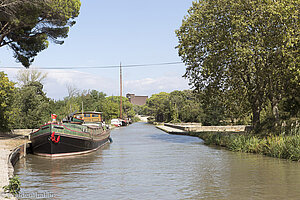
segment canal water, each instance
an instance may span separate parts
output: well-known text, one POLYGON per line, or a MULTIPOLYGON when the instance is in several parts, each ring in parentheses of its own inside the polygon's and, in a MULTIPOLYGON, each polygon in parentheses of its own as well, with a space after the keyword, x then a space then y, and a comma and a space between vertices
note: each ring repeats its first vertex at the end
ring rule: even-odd
POLYGON ((25 159, 21 159, 15 169, 15 173, 20 177, 22 188, 19 199, 86 199, 111 199, 115 200, 126 199, 172 200, 179 199, 261 199, 265 200, 284 199, 300 199, 300 163, 251 154, 230 152, 224 149, 204 145, 202 140, 194 137, 173 135, 166 134, 152 125, 141 123, 136 123, 129 126, 115 129, 111 134, 113 143, 107 145, 103 148, 93 153, 85 155, 60 159, 51 159, 30 155, 25 159))

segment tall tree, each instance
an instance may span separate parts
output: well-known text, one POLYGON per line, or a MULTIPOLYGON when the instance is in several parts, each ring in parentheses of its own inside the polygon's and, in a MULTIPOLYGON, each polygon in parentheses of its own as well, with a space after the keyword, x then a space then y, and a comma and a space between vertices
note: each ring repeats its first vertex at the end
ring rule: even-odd
POLYGON ((80 0, 25 0, 21 1, 17 0, 0 0, 0 47, 7 46, 13 50, 15 59, 25 67, 28 68, 33 61, 35 56, 41 51, 48 47, 49 40, 57 44, 63 44, 62 39, 67 37, 68 35, 69 28, 75 24, 74 18, 76 18, 79 14, 79 10, 81 5, 80 0))
POLYGON ((245 95, 247 100, 250 104, 252 115, 252 122, 254 127, 258 129, 260 122, 260 113, 268 98, 278 98, 278 94, 283 91, 284 86, 288 85, 288 80, 296 80, 299 75, 299 0, 276 1, 272 0, 265 1, 259 0, 212 0, 208 1, 204 0, 194 2, 192 7, 188 10, 189 15, 185 17, 179 30, 176 31, 179 41, 178 49, 180 55, 187 66, 186 72, 184 76, 189 79, 194 88, 201 91, 207 88, 216 88, 216 96, 219 90, 229 93, 227 94, 245 95))
POLYGON ((148 100, 147 98, 146 107, 146 108, 149 114, 155 117, 155 120, 159 122, 163 122, 168 121, 171 119, 170 106, 170 102, 169 98, 170 94, 165 92, 160 92, 162 93, 152 95, 148 100))
POLYGON ((13 126, 15 128, 37 128, 50 119, 51 110, 50 103, 50 99, 46 97, 46 95, 43 90, 43 86, 40 82, 34 81, 36 82, 31 82, 23 86, 17 90, 14 104, 13 106, 19 108, 19 113, 14 113, 15 123, 13 126))
POLYGON ((190 90, 187 90, 183 91, 185 95, 185 99, 180 108, 179 106, 179 117, 181 121, 188 122, 204 122, 205 116, 203 109, 203 104, 201 104, 201 101, 203 101, 202 97, 200 97, 200 95, 190 90))
POLYGON ((4 72, 0 72, 0 131, 7 130, 9 127, 9 117, 12 113, 11 104, 12 104, 13 96, 15 90, 14 83, 10 81, 9 80, 7 76, 4 72))

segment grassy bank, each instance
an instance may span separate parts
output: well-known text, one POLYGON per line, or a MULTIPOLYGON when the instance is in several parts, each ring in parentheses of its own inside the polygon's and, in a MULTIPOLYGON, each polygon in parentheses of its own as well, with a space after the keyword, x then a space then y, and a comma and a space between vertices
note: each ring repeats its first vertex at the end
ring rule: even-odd
POLYGON ((222 133, 200 132, 196 133, 190 133, 190 135, 199 137, 205 141, 205 144, 212 145, 217 145, 225 147, 232 151, 237 151, 251 153, 256 153, 279 158, 287 159, 295 161, 300 161, 300 134, 292 135, 281 135, 277 136, 273 135, 265 136, 260 136, 248 134, 222 133))

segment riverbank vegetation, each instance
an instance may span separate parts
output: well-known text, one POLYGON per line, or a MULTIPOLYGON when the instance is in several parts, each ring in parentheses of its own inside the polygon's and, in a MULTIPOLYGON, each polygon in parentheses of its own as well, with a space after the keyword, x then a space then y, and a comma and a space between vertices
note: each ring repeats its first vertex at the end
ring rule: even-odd
MULTIPOLYGON (((7 131, 13 129, 34 129, 49 121, 50 121, 52 113, 58 114, 57 120, 61 120, 72 112, 81 112, 82 108, 86 111, 97 111, 102 112, 103 119, 108 122, 113 118, 118 118, 120 110, 119 111, 120 97, 116 96, 107 96, 105 93, 94 90, 87 90, 81 91, 73 86, 67 86, 68 92, 68 96, 60 100, 56 100, 49 98, 43 89, 43 82, 46 77, 45 74, 35 70, 23 70, 18 75, 18 82, 16 83, 10 81, 4 72, 0 72, 0 131, 7 131)), ((135 113, 134 108, 127 98, 123 97, 123 117, 134 119, 135 113)))
MULTIPOLYGON (((272 110, 271 106, 266 106, 261 118, 262 122, 259 130, 255 130, 245 133, 204 132, 188 133, 188 135, 199 137, 205 141, 205 144, 222 146, 232 151, 238 151, 250 153, 256 153, 279 158, 289 159, 295 161, 300 161, 300 131, 299 108, 298 104, 292 106, 297 110, 292 110, 290 111, 283 106, 287 103, 284 101, 279 104, 279 109, 281 125, 274 128, 274 119, 272 116, 272 110)), ((200 97, 201 95, 188 91, 176 91, 169 93, 161 93, 154 95, 150 98, 148 100, 142 111, 146 114, 154 116, 152 120, 159 122, 169 122, 173 123, 180 122, 196 122, 201 123, 204 125, 235 125, 239 124, 246 125, 251 124, 251 113, 241 115, 241 117, 236 119, 231 117, 229 112, 227 112, 228 107, 220 102, 217 109, 206 109, 209 107, 205 103, 205 99, 195 97, 200 97)))
MULTIPOLYGON (((231 106, 224 101, 219 100, 215 101, 217 98, 221 98, 221 94, 216 98, 212 97, 204 92, 197 92, 189 90, 183 91, 174 91, 170 93, 163 92, 153 95, 147 100, 146 104, 138 109, 137 112, 144 115, 153 116, 153 120, 157 122, 169 122, 173 123, 184 122, 196 122, 206 126, 215 125, 251 125, 252 114, 250 110, 249 104, 243 105, 237 105, 231 106), (248 112, 243 112, 237 108, 244 106, 245 110, 248 105, 248 112), (236 110, 236 112, 232 112, 232 110, 236 110)), ((275 121, 272 110, 272 107, 269 102, 264 106, 260 116, 261 121, 259 129, 253 130, 252 134, 266 135, 271 133, 278 134, 284 133, 286 135, 290 133, 294 135, 293 127, 299 126, 300 116, 300 97, 296 95, 290 97, 295 100, 284 99, 278 104, 279 120, 279 125, 275 126, 275 121)))
POLYGON ((274 135, 272 134, 265 136, 249 134, 227 133, 216 133, 206 132, 190 133, 191 136, 196 136, 204 140, 206 145, 216 145, 224 147, 232 151, 236 151, 248 153, 254 153, 261 154, 272 157, 287 159, 295 161, 300 161, 300 126, 294 129, 295 134, 285 135, 286 134, 274 135))
POLYGON ((9 179, 9 184, 5 186, 3 186, 3 188, 4 192, 12 194, 15 196, 15 195, 19 194, 19 193, 21 189, 21 184, 18 176, 15 176, 9 179))

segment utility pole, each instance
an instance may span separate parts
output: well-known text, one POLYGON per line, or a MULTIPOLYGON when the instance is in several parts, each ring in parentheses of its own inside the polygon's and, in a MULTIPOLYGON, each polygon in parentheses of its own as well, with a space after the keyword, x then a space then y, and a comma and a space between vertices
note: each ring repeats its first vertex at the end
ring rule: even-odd
POLYGON ((120 119, 122 119, 122 74, 121 61, 120 64, 120 119))
POLYGON ((82 119, 84 119, 84 115, 83 112, 84 114, 83 104, 83 100, 82 102, 82 119))

